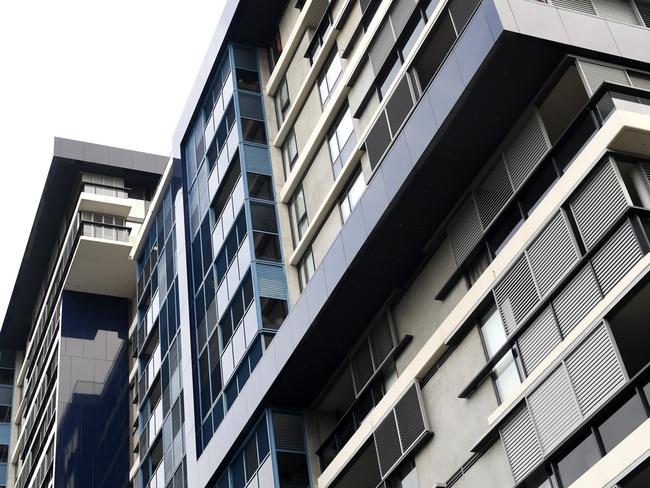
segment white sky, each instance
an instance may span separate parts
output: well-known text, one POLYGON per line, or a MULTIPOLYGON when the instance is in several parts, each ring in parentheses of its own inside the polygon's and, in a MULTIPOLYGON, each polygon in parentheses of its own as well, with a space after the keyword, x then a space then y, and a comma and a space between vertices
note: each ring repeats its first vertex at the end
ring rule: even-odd
POLYGON ((171 137, 223 8, 224 0, 45 0, 23 1, 0 1, 0 143, 2 163, 0 202, 0 320, 4 317, 52 156, 53 138, 57 136, 167 155, 171 152, 171 137))

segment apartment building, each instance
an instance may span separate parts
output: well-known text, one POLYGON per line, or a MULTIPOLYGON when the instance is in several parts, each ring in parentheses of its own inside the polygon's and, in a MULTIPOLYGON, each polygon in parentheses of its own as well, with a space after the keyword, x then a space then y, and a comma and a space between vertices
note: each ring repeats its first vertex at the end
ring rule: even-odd
MULTIPOLYGON (((64 180, 103 185, 129 194, 103 195, 69 192, 71 213, 40 210, 0 338, 11 422, 6 434, 8 486, 131 486, 137 488, 570 488, 650 487, 650 328, 644 311, 650 292, 650 4, 645 0, 301 0, 293 1, 228 0, 176 130, 170 159, 132 153, 131 166, 92 157, 95 146, 59 140, 54 159, 74 160, 75 175, 64 180), (84 211, 125 218, 109 228, 128 228, 126 241, 93 235, 96 249, 73 248, 68 271, 46 273, 46 256, 33 266, 35 242, 55 242, 55 227, 70 220, 84 211), (92 381, 81 357, 97 362, 87 329, 79 357, 79 318, 102 315, 86 327, 101 329, 115 373, 92 381), (59 395, 48 435, 24 435, 32 414, 24 397, 45 398, 36 385, 50 381, 59 395), (36 290, 50 273, 63 291, 56 319, 25 318, 37 310, 36 290), (112 415, 71 408, 86 401, 91 382, 100 405, 106 392, 126 408, 112 415), (36 349, 49 353, 59 371, 48 372, 36 349), (46 334, 58 347, 37 346, 46 334), (46 223, 52 227, 47 236, 35 236, 46 223), (29 448, 35 436, 43 447, 29 448)), ((61 194, 51 174, 44 195, 61 194)))
POLYGON ((129 256, 168 158, 56 137, 52 160, 23 259, 0 333, 1 411, 0 485, 10 487, 83 486, 106 487, 127 486, 129 467, 129 330, 135 317, 132 298, 135 294, 135 264, 129 256))

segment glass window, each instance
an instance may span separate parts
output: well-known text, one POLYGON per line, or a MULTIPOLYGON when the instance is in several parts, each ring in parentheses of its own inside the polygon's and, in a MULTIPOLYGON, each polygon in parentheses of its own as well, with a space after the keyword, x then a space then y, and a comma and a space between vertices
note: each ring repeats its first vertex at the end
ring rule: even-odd
POLYGON ((287 82, 285 76, 280 83, 279 87, 275 96, 276 114, 278 123, 278 126, 281 126, 285 119, 290 107, 290 100, 288 90, 287 82))
POLYGON ((381 100, 385 98, 390 87, 393 81, 396 77, 402 65, 400 58, 396 55, 394 55, 392 60, 388 62, 390 63, 390 68, 386 70, 385 74, 384 74, 379 83, 379 89, 381 100))
POLYGON ((650 402, 650 381, 643 389, 644 392, 646 397, 647 401, 650 402))
POLYGON ((338 120, 334 127, 328 136, 328 143, 332 164, 333 164, 335 177, 339 174, 343 164, 350 155, 354 140, 352 136, 354 135, 352 116, 348 107, 338 120))
POLYGON ((366 186, 362 171, 360 168, 352 179, 348 187, 345 191, 344 195, 340 202, 340 206, 343 222, 346 222, 352 212, 363 194, 365 190, 366 186))
POLYGON ((237 81, 237 85, 238 89, 243 90, 254 92, 260 92, 260 84, 258 72, 246 69, 238 68, 236 70, 237 81))
POLYGON ((264 123, 261 121, 250 119, 245 118, 241 118, 243 139, 246 141, 255 143, 260 144, 266 144, 267 142, 265 128, 264 123))
POLYGON ((280 34, 281 33, 277 32, 272 41, 268 51, 269 55, 269 72, 272 72, 281 54, 283 49, 280 34))
POLYGON ((297 158, 298 154, 296 139, 294 130, 292 129, 285 140, 282 146, 282 158, 284 167, 285 179, 289 175, 294 164, 297 158))
POLYGON ((610 451, 624 439, 642 423, 647 419, 647 416, 641 399, 638 395, 634 395, 597 428, 598 430, 606 452, 610 451))
POLYGON ((568 487, 598 461, 601 457, 600 450, 596 439, 592 433, 588 437, 581 442, 560 460, 557 464, 558 472, 563 486, 568 487))
POLYGON ((493 371, 494 381, 501 401, 511 396, 512 394, 521 383, 521 379, 515 358, 514 353, 510 350, 496 365, 493 371))
POLYGON ((488 355, 489 359, 504 345, 507 339, 505 329, 502 322, 500 314, 496 308, 493 308, 484 318, 482 321, 481 332, 488 355))
POLYGON ((303 189, 300 187, 296 192, 289 205, 290 216, 294 246, 296 246, 301 239, 309 224, 306 209, 303 189))
POLYGON ((307 284, 313 275, 315 271, 315 266, 314 261, 313 254, 310 248, 301 261, 299 265, 299 276, 301 292, 305 288, 307 284))
POLYGON ((494 225, 488 237, 488 243, 494 256, 498 255, 523 223, 523 218, 518 207, 513 207, 502 215, 494 225))
POLYGON ((341 74, 342 69, 340 56, 336 46, 335 46, 332 54, 321 74, 318 83, 319 91, 322 105, 324 106, 329 99, 330 95, 336 86, 341 74))

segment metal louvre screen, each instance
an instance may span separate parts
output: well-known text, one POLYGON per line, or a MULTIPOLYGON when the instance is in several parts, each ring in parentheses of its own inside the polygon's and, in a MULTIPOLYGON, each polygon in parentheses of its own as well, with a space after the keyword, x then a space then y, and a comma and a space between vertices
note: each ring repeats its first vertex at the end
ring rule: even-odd
POLYGON ((355 388, 355 392, 358 394, 361 390, 368 382, 374 373, 374 370, 370 348, 368 341, 364 340, 351 359, 351 363, 355 388))
MULTIPOLYGON (((609 82, 626 86, 630 86, 630 82, 624 69, 617 68, 580 60, 579 59, 578 64, 581 69, 588 86, 591 96, 599 88, 602 83, 609 82)), ((558 0, 554 0, 556 4, 558 0)))
POLYGON ((556 315, 562 333, 565 338, 587 314, 602 298, 601 292, 590 264, 588 262, 565 287, 552 302, 552 305, 556 315))
POLYGON ((595 11, 590 0, 552 0, 551 3, 556 6, 565 8, 577 11, 588 14, 595 15, 595 11))
POLYGON ((592 0, 598 15, 606 19, 630 24, 639 25, 640 23, 629 0, 592 0))
POLYGON ((569 378, 564 367, 560 366, 547 377, 544 381, 529 397, 529 406, 540 440, 544 453, 548 452, 558 445, 568 432, 580 422, 581 418, 580 412, 573 393, 569 378))
POLYGON ((421 406, 417 387, 414 383, 397 403, 394 409, 403 452, 408 451, 426 430, 426 425, 421 406))
POLYGON ((646 1, 642 0, 635 0, 635 4, 644 23, 646 27, 650 27, 650 3, 646 1))
POLYGON ((500 157, 496 164, 485 177, 479 186, 475 189, 474 193, 476 204, 482 224, 485 229, 493 220, 509 199, 513 194, 513 189, 509 179, 508 174, 502 159, 500 157))
POLYGON ((274 436, 276 449, 280 450, 299 451, 304 451, 303 421, 301 416, 291 414, 273 413, 273 422, 274 436))
POLYGON ((642 74, 627 71, 633 86, 637 88, 640 88, 644 90, 650 91, 650 76, 646 74, 642 74))
POLYGON ((499 429, 509 460, 515 481, 518 482, 530 473, 542 459, 575 431, 585 417, 589 415, 608 398, 624 385, 626 380, 623 369, 605 325, 601 323, 584 338, 577 347, 570 351, 545 379, 532 392, 527 395, 522 407, 509 417, 499 429))
POLYGON ((256 271, 260 296, 268 298, 287 299, 287 286, 283 267, 262 263, 256 263, 256 271))
POLYGON ((525 404, 509 418, 500 429, 500 433, 507 455, 511 468, 515 482, 519 482, 544 458, 539 443, 528 408, 525 404))
POLYGON ((518 340, 521 357, 526 371, 529 375, 540 363, 562 340, 559 330, 558 325, 551 308, 547 307, 531 324, 525 331, 518 340))
POLYGON ((628 219, 617 230, 601 249, 596 252, 591 260, 595 274, 602 290, 603 294, 607 294, 630 269, 643 257, 643 253, 631 223, 628 219))
POLYGON ((548 293, 579 259, 578 250, 569 229, 569 225, 563 212, 559 211, 551 220, 531 244, 526 251, 530 265, 541 295, 544 296, 548 293))
POLYGON ((380 471, 382 478, 403 459, 407 452, 429 431, 424 411, 420 399, 419 385, 416 381, 397 402, 386 418, 381 421, 373 433, 373 437, 380 471))
POLYGON ((586 248, 590 249, 595 245, 606 230, 627 207, 630 203, 622 187, 616 170, 613 161, 607 160, 571 200, 570 205, 571 210, 586 248))
POLYGON ((393 410, 387 417, 382 421, 374 432, 374 438, 379 466, 382 477, 386 475, 391 468, 398 462, 402 455, 397 426, 393 410))
POLYGON ((525 255, 520 257, 508 271, 502 280, 495 286, 493 291, 506 331, 508 335, 512 334, 517 328, 520 323, 540 300, 534 280, 525 255))
POLYGON ((503 150, 503 155, 512 179, 513 186, 517 189, 522 184, 525 179, 533 170, 550 147, 550 144, 546 136, 544 129, 536 112, 532 112, 527 119, 516 137, 505 146, 503 150))
POLYGON ((387 313, 382 315, 379 321, 370 332, 370 340, 375 367, 378 368, 389 355, 396 346, 389 321, 388 315, 387 313))
POLYGON ((566 364, 582 413, 586 416, 593 412, 599 404, 614 393, 619 387, 625 383, 626 379, 605 325, 603 323, 589 336, 580 348, 566 358, 566 364))
POLYGON ((457 264, 461 264, 469 254, 482 237, 483 232, 473 197, 471 195, 462 205, 450 222, 447 229, 448 238, 457 264))

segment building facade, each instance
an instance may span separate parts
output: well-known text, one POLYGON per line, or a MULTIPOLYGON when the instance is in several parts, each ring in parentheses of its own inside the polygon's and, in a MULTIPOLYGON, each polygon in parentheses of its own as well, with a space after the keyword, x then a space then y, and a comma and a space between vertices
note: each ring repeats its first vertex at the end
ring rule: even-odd
POLYGON ((66 156, 55 152, 51 174, 61 158, 74 162, 74 176, 49 176, 44 195, 59 194, 73 181, 108 190, 75 192, 55 214, 39 212, 0 337, 8 426, 0 445, 6 445, 7 486, 130 486, 136 488, 474 488, 637 488, 650 486, 650 334, 647 313, 650 283, 650 4, 645 0, 310 0, 289 1, 228 0, 175 133, 170 159, 131 153, 131 166, 94 158, 96 146, 65 141, 66 156), (48 270, 43 242, 66 266, 48 270), (54 229, 59 227, 82 235, 69 247, 54 229), (53 299, 39 297, 36 282, 53 286, 53 299))

